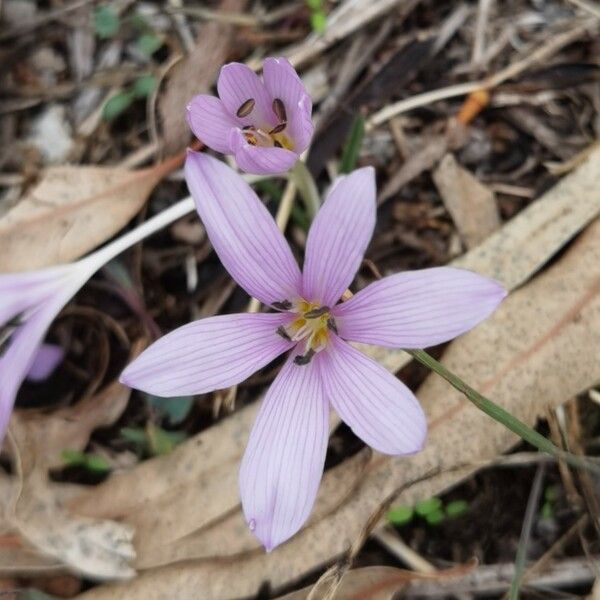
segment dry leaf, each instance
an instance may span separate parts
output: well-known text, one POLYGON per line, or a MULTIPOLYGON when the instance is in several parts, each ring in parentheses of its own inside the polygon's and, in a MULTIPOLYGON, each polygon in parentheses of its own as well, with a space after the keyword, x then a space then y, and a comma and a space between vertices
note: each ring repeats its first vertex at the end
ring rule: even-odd
MULTIPOLYGON (((186 120, 186 107, 193 96, 202 93, 208 93, 217 76, 220 66, 226 62, 233 30, 230 25, 215 20, 201 24, 198 33, 196 47, 186 58, 175 66, 168 80, 165 93, 159 101, 159 110, 162 119, 165 149, 168 152, 176 152, 186 145, 190 137, 190 132, 186 120)), ((227 12, 242 12, 247 0, 222 0, 220 10, 227 12)))
POLYGON ((501 224, 494 193, 488 188, 477 180, 470 172, 459 165, 452 154, 446 154, 432 175, 444 203, 452 218, 467 248, 473 248, 487 238, 499 228, 501 224))
MULTIPOLYGON (((491 459, 515 443, 516 436, 478 410, 440 378, 431 375, 418 393, 427 414, 430 426, 429 439, 424 451, 412 457, 390 457, 374 454, 354 494, 326 518, 314 521, 288 542, 269 555, 260 551, 246 552, 249 535, 238 512, 224 511, 221 521, 195 534, 196 549, 204 548, 203 561, 176 564, 146 572, 127 584, 95 588, 81 597, 90 600, 176 597, 181 600, 196 598, 200 589, 205 600, 231 598, 254 594, 264 581, 269 581, 275 589, 298 578, 343 552, 360 533, 365 520, 397 487, 434 469, 440 469, 441 475, 410 488, 402 495, 402 502, 408 503, 437 493, 471 472, 471 468, 455 469, 474 460, 491 459)), ((452 344, 442 360, 449 368, 525 422, 533 424, 538 415, 594 384, 600 377, 600 365, 596 358, 597 340, 600 335, 600 222, 595 222, 560 261, 527 285, 510 296, 490 319, 452 344)), ((320 495, 315 510, 321 512, 327 499, 320 495)), ((325 474, 323 486, 329 486, 336 472, 325 474)))
POLYGON ((0 218, 0 272, 15 272, 36 269, 73 260, 82 256, 116 234, 142 207, 157 183, 181 161, 179 155, 151 168, 134 171, 119 167, 69 166, 51 167, 44 171, 41 180, 19 203, 0 218))

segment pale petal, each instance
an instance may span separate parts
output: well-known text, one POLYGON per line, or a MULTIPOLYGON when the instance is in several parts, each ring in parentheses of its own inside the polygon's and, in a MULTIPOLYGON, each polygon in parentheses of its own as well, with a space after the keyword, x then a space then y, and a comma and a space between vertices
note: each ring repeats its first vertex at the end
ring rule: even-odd
POLYGON ((286 58, 266 58, 263 67, 264 84, 273 99, 278 98, 283 102, 286 111, 288 127, 287 131, 295 143, 294 151, 300 154, 308 145, 313 134, 314 128, 311 116, 312 112, 312 101, 297 73, 286 58))
POLYGON ((265 304, 286 300, 293 300, 299 296, 301 276, 298 266, 285 239, 277 227, 273 218, 246 182, 224 163, 204 154, 189 152, 185 167, 186 179, 198 211, 214 248, 225 267, 241 287, 265 304))
POLYGON ((238 128, 230 134, 230 145, 238 166, 243 171, 255 174, 275 174, 288 172, 298 159, 298 157, 296 153, 284 148, 255 146, 247 142, 242 133, 238 128))
POLYGON ((282 313, 258 314, 243 314, 223 315, 202 319, 183 326, 164 336, 149 347, 125 369, 120 378, 122 383, 154 395, 165 397, 201 394, 228 387, 240 383, 294 345, 275 333, 277 328, 289 321, 290 316, 282 313))
POLYGON ((379 452, 396 455, 414 453, 422 449, 427 431, 426 418, 415 396, 405 385, 383 367, 333 334, 328 349, 322 351, 321 373, 326 396, 344 422, 350 426, 354 433, 370 446, 379 452))
POLYGON ((2 442, 18 390, 35 360, 38 349, 52 321, 70 297, 64 294, 50 299, 29 316, 26 322, 21 326, 17 328, 8 342, 8 346, 0 358, 0 446, 2 442))
POLYGON ((303 278, 304 296, 306 300, 319 302, 325 305, 332 306, 351 283, 360 265, 374 229, 376 214, 375 174, 373 167, 366 167, 355 171, 348 175, 337 180, 311 226, 307 240, 303 278))
POLYGON ((45 380, 51 375, 63 359, 65 354, 63 348, 55 344, 49 344, 45 343, 40 346, 35 355, 33 363, 30 367, 27 374, 27 379, 36 382, 45 380))
POLYGON ((231 151, 229 140, 231 129, 239 127, 234 119, 227 111, 223 103, 220 99, 207 95, 196 95, 187 106, 187 117, 188 123, 195 136, 209 147, 221 153, 230 153, 231 151))
POLYGON ((276 124, 276 119, 272 109, 272 101, 263 83, 256 73, 244 64, 232 62, 224 65, 221 69, 217 84, 218 94, 227 110, 240 125, 252 125, 269 129, 276 124), (245 117, 240 118, 236 116, 238 110, 248 99, 253 99, 255 103, 252 112, 245 117))
POLYGON ((250 528, 268 551, 287 540, 299 530, 310 514, 319 485, 323 470, 328 438, 328 406, 323 396, 317 355, 309 365, 297 366, 290 357, 268 391, 254 424, 242 462, 240 473, 240 489, 244 514, 250 528))
POLYGON ((492 313, 506 294, 505 289, 496 281, 467 270, 449 267, 440 267, 396 274, 371 284, 347 301, 335 307, 333 311, 340 336, 350 340, 389 347, 408 348, 423 348, 447 341, 469 330, 492 313))

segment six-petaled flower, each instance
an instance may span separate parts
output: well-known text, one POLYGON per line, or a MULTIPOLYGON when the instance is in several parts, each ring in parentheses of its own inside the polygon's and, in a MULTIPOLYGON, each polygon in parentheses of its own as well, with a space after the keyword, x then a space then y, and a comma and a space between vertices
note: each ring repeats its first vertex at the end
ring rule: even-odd
POLYGON ((497 282, 466 270, 446 267, 394 274, 371 284, 343 303, 338 301, 355 277, 374 229, 376 216, 374 169, 365 167, 337 180, 310 228, 302 273, 288 245, 268 211, 245 181, 222 162, 203 154, 189 153, 185 168, 187 182, 214 249, 227 270, 244 290, 277 312, 223 315, 204 319, 183 326, 154 343, 123 372, 122 382, 161 397, 205 393, 237 384, 287 350, 291 352, 266 395, 249 438, 240 471, 242 507, 249 527, 269 551, 296 533, 310 514, 323 470, 328 438, 329 404, 361 439, 379 452, 401 455, 419 451, 426 436, 426 419, 415 396, 398 379, 349 343, 353 341, 398 348, 421 348, 444 342, 472 328, 494 310, 506 292, 497 282))
POLYGON ((295 70, 285 58, 266 58, 263 67, 263 80, 247 66, 239 63, 230 63, 222 67, 217 85, 219 98, 208 95, 199 95, 193 98, 187 107, 188 122, 195 135, 210 148, 225 154, 233 154, 239 167, 246 172, 258 174, 280 173, 289 170, 309 144, 313 131, 311 116, 312 102, 295 70))

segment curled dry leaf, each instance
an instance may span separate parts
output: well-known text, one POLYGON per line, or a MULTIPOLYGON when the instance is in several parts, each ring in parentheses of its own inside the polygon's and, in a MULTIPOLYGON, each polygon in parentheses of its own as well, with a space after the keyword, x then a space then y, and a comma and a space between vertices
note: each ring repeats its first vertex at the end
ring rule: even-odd
POLYGON ((82 256, 116 234, 143 206, 157 183, 180 163, 182 156, 176 156, 148 169, 132 170, 119 167, 76 166, 50 167, 43 172, 40 182, 15 206, 0 218, 0 272, 15 272, 36 269, 73 260, 82 256))
MULTIPOLYGON (((327 494, 320 493, 311 523, 292 540, 266 556, 246 528, 237 505, 237 469, 256 407, 247 407, 183 445, 176 456, 149 461, 129 473, 114 478, 70 503, 73 510, 88 515, 117 515, 132 523, 143 506, 148 524, 137 521, 140 538, 138 565, 149 570, 125 586, 100 587, 87 593, 84 598, 160 598, 170 594, 179 598, 195 598, 198 588, 203 590, 205 598, 225 598, 252 595, 265 579, 280 587, 340 554, 359 535, 365 519, 399 486, 439 467, 445 474, 405 492, 406 501, 433 495, 468 472, 456 468, 474 459, 491 458, 514 443, 516 437, 473 407, 443 381, 430 378, 418 393, 429 416, 431 431, 426 451, 411 458, 392 458, 375 455, 358 472, 349 460, 325 474, 322 489, 346 487, 345 499, 332 507, 327 494), (200 508, 195 516, 188 510, 178 526, 177 537, 159 549, 162 539, 151 531, 170 512, 175 518, 181 509, 174 492, 188 503, 194 496, 200 508), (205 495, 211 495, 219 510, 211 509, 209 520, 205 516, 205 495), (143 480, 145 496, 132 501, 130 489, 140 489, 143 480), (186 557, 204 561, 182 564, 186 557), (203 472, 211 482, 202 487, 203 472), (174 498, 174 505, 168 506, 167 498, 174 498), (170 561, 172 565, 151 569, 170 561), (181 539, 186 529, 190 539, 181 539)), ((504 306, 488 321, 453 344, 444 360, 456 373, 530 424, 550 404, 557 404, 598 379, 598 365, 591 359, 598 332, 597 266, 600 252, 599 224, 595 224, 557 264, 507 299, 504 306)), ((461 263, 487 273, 496 272, 511 288, 525 280, 600 210, 597 193, 600 171, 585 166, 535 203, 531 215, 510 221, 497 235, 520 243, 492 244, 484 252, 477 249, 467 254, 461 263), (572 197, 586 191, 582 206, 572 204, 572 197), (554 214, 554 222, 541 217, 548 213, 554 214)), ((396 367, 400 354, 394 354, 387 366, 396 367)), ((389 350, 376 349, 384 360, 389 350)))
POLYGON ((500 227, 501 223, 493 191, 481 183, 467 170, 460 166, 452 154, 446 154, 432 175, 444 203, 452 218, 467 248, 475 247, 500 227))

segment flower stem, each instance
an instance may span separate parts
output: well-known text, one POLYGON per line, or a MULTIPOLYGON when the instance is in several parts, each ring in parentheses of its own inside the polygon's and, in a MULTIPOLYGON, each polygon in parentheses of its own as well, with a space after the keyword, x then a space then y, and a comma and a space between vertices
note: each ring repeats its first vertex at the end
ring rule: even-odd
POLYGON ((496 404, 472 388, 425 351, 419 350, 405 350, 415 359, 442 377, 463 394, 479 409, 503 425, 539 450, 564 461, 571 466, 579 468, 587 468, 596 472, 600 472, 600 465, 587 458, 583 458, 560 449, 549 440, 496 404))
POLYGON ((295 182, 299 192, 305 204, 309 220, 312 221, 320 207, 320 199, 318 190, 313 177, 303 161, 298 160, 290 172, 290 178, 295 182))

